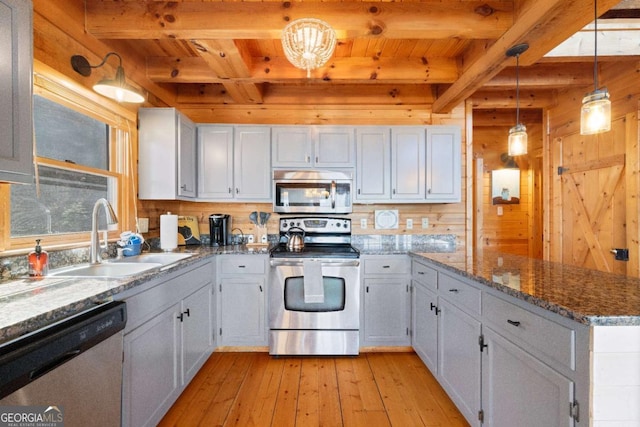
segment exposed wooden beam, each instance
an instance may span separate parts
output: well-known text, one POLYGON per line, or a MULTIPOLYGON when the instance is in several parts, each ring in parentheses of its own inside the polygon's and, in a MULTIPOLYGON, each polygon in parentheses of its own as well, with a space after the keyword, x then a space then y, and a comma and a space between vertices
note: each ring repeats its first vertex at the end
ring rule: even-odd
MULTIPOLYGON (((436 100, 433 105, 434 113, 449 111, 470 96, 508 65, 514 65, 515 59, 506 57, 505 53, 508 49, 516 44, 526 42, 530 44, 530 49, 521 55, 520 64, 524 66, 532 64, 567 37, 581 29, 593 19, 593 2, 576 0, 529 0, 523 3, 521 10, 512 27, 494 43, 487 47, 486 51, 480 54, 478 49, 473 50, 473 57, 467 55, 463 60, 463 64, 470 64, 457 81, 436 100)), ((603 12, 618 3, 620 0, 600 0, 598 9, 603 12)))
MULTIPOLYGON (((587 85, 593 83, 593 74, 592 63, 584 63, 562 64, 537 64, 527 67, 521 67, 519 71, 519 83, 521 88, 561 88, 572 85, 587 85)), ((510 67, 503 70, 482 87, 482 90, 487 90, 505 88, 514 88, 516 84, 516 71, 515 67, 510 67)))
MULTIPOLYGON (((312 71, 312 79, 330 80, 335 83, 363 84, 380 83, 452 83, 459 77, 458 68, 455 59, 439 58, 426 59, 414 58, 366 58, 334 58, 324 67, 312 71)), ((180 58, 150 57, 147 61, 147 77, 156 82, 201 83, 220 83, 225 80, 212 73, 211 65, 201 58, 187 57, 180 58)), ((252 65, 247 78, 237 77, 234 80, 243 81, 271 82, 273 83, 298 81, 307 82, 306 71, 295 68, 286 58, 254 58, 246 61, 252 65)))
MULTIPOLYGON (((473 127, 511 127, 515 125, 516 116, 515 111, 501 110, 492 110, 474 109, 473 114, 473 127)), ((538 109, 524 109, 520 111, 520 122, 526 125, 534 123, 542 123, 542 110, 538 109)))
POLYGON ((348 38, 383 35, 391 39, 425 39, 468 38, 495 39, 505 32, 513 23, 513 2, 457 1, 426 0, 418 3, 388 2, 223 2, 122 1, 86 0, 86 30, 97 38, 114 39, 157 39, 168 38, 191 39, 279 39, 283 28, 288 22, 300 18, 312 16, 326 21, 337 30, 338 38, 348 38))
MULTIPOLYGON (((478 91, 472 95, 471 100, 474 109, 478 108, 485 109, 516 109, 516 95, 514 90, 508 91, 478 91)), ((556 104, 556 95, 554 90, 539 90, 535 91, 529 90, 520 90, 520 108, 543 108, 556 104)))

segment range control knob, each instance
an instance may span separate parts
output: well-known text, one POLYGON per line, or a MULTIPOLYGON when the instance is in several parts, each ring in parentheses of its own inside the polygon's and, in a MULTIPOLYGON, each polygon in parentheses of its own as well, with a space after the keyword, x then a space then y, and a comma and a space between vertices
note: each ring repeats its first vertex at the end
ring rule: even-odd
POLYGON ((295 226, 295 224, 292 220, 289 225, 291 227, 295 226))
POLYGON ((285 222, 282 223, 282 228, 287 228, 287 225, 289 225, 285 222))
POLYGON ((339 228, 340 226, 341 228, 341 224, 340 223, 336 223, 335 226, 339 228))

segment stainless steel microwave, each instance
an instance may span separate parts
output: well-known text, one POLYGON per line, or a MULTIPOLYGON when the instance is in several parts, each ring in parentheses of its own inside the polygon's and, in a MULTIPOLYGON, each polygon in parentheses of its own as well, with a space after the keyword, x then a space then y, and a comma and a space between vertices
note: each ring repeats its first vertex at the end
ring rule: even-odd
POLYGON ((274 195, 273 202, 273 211, 277 213, 329 213, 340 214, 352 212, 352 200, 353 172, 346 170, 273 170, 274 195))

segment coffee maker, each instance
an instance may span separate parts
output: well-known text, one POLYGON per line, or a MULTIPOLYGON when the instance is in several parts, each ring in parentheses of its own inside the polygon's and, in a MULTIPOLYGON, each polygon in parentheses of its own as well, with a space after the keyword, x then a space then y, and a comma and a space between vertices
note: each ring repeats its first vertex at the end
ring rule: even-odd
POLYGON ((210 234, 210 246, 223 246, 232 244, 231 224, 232 224, 231 216, 227 214, 212 214, 209 216, 210 234))

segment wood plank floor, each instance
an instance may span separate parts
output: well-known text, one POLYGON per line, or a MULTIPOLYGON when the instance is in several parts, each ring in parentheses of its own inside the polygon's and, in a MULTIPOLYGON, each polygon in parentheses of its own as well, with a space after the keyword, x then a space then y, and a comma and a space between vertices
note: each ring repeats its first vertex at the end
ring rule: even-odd
POLYGON ((265 353, 243 353, 222 352, 214 353, 161 422, 159 426, 330 426, 364 426, 368 427, 389 426, 469 426, 429 371, 414 353, 364 353, 356 357, 272 357, 265 353))

